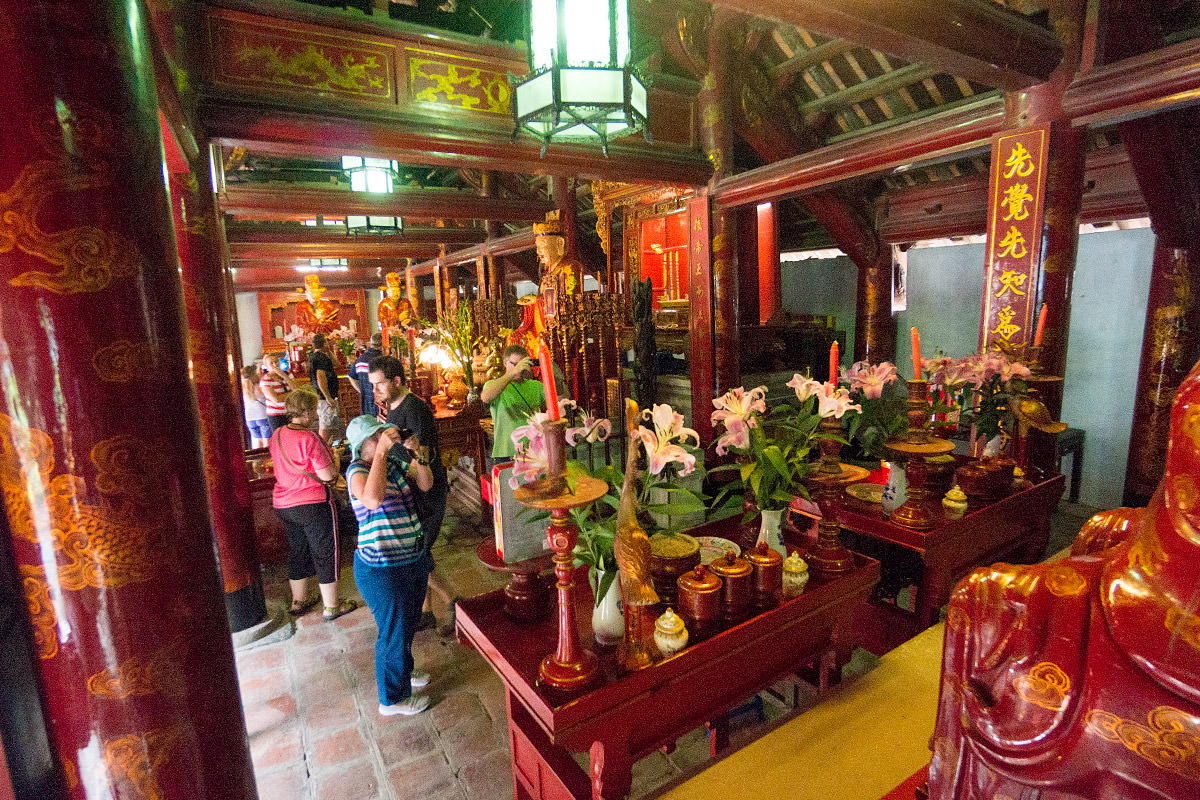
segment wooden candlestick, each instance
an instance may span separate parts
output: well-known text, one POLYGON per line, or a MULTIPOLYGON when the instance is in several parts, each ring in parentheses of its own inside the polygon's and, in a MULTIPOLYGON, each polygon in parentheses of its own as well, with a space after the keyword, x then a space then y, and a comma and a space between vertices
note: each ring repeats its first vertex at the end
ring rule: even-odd
POLYGON ((563 692, 576 692, 587 688, 599 678, 597 658, 593 653, 582 646, 575 614, 573 551, 579 532, 569 513, 571 509, 592 503, 607 492, 607 482, 584 475, 578 479, 573 493, 565 486, 562 494, 548 498, 525 486, 514 492, 515 499, 530 508, 550 511, 551 519, 547 532, 547 543, 553 552, 558 604, 558 639, 555 651, 541 662, 539 669, 539 683, 563 692))
POLYGON ((927 530, 934 527, 937 517, 927 496, 928 469, 925 458, 950 452, 954 446, 952 442, 932 436, 925 426, 930 416, 930 408, 927 397, 928 385, 926 380, 908 380, 907 384, 909 393, 908 404, 909 430, 903 436, 886 441, 885 447, 895 455, 898 460, 905 460, 906 502, 892 513, 891 521, 915 530, 927 530))
MULTIPOLYGON (((834 575, 854 571, 856 564, 853 553, 841 543, 839 517, 842 490, 846 485, 866 478, 870 471, 863 468, 840 463, 838 457, 843 444, 833 439, 825 439, 818 442, 821 455, 817 470, 805 480, 812 490, 816 502, 821 511, 817 543, 806 552, 805 557, 812 571, 824 575, 834 575)), ((821 420, 820 432, 833 436, 840 436, 843 428, 842 421, 831 417, 821 420)))

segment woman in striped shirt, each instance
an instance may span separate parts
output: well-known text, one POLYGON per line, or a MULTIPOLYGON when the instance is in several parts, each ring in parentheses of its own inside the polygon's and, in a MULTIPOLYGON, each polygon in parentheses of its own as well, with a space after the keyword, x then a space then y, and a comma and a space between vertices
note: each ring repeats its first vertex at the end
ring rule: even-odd
POLYGON ((355 582, 373 614, 379 631, 375 651, 380 715, 416 714, 428 708, 428 697, 412 695, 412 690, 429 684, 429 673, 415 670, 411 649, 433 564, 426 549, 409 480, 424 492, 433 486, 433 474, 427 462, 420 456, 420 443, 413 435, 401 447, 399 430, 366 414, 352 420, 346 429, 353 459, 345 475, 351 503, 359 525, 358 544, 354 561, 355 582))

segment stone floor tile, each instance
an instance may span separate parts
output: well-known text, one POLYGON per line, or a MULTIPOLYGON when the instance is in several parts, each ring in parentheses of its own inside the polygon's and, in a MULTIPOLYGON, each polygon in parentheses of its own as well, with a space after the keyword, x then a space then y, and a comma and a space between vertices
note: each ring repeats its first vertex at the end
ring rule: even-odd
POLYGON ((448 729, 439 732, 440 743, 450 761, 457 768, 464 767, 482 754, 486 754, 504 744, 506 738, 502 731, 498 731, 484 712, 479 715, 469 718, 448 729))
POLYGON ((249 741, 253 765, 257 772, 285 764, 300 763, 302 753, 300 732, 297 726, 285 729, 274 729, 249 737, 249 741))
POLYGON ((438 744, 427 726, 425 717, 421 715, 416 717, 379 717, 393 722, 381 728, 375 737, 385 769, 391 769, 393 766, 433 752, 438 748, 438 744))
POLYGON ((324 701, 335 696, 352 694, 355 684, 340 662, 336 659, 331 661, 328 667, 320 670, 298 671, 295 677, 296 691, 299 701, 307 705, 324 701))
POLYGON ((306 800, 309 796, 307 791, 308 775, 302 764, 257 775, 256 780, 260 800, 306 800))
POLYGON ((359 711, 353 694, 335 694, 327 699, 320 701, 308 707, 305 711, 304 724, 311 732, 336 727, 341 727, 356 723, 359 717, 359 711))
POLYGON ((250 675, 269 669, 277 669, 283 666, 285 654, 284 644, 273 645, 251 650, 237 657, 237 668, 239 676, 250 675))
POLYGON ((497 750, 486 755, 474 759, 460 769, 458 776, 470 800, 499 800, 513 797, 513 778, 510 755, 507 750, 497 750))
POLYGON ((447 730, 466 721, 479 718, 490 719, 479 698, 474 692, 463 691, 449 694, 431 710, 431 716, 436 727, 440 730, 447 730))
POLYGON ((307 624, 299 629, 292 639, 293 648, 302 649, 313 647, 318 647, 332 643, 336 626, 322 624, 317 625, 307 624))
POLYGON ((631 795, 638 795, 656 787, 678 774, 678 770, 668 757, 660 751, 655 751, 640 759, 634 765, 632 771, 632 782, 631 795))
POLYGON ((360 731, 354 726, 315 738, 309 749, 312 761, 317 768, 323 769, 360 759, 369 755, 369 749, 360 731))
POLYGON ((460 791, 453 772, 449 764, 441 753, 435 752, 393 768, 388 773, 388 779, 399 800, 424 800, 453 791, 460 791))
POLYGON ((332 643, 327 643, 320 646, 294 650, 291 659, 293 669, 299 674, 312 673, 339 666, 344 656, 343 651, 332 643))
POLYGON ((297 718, 297 706, 295 698, 289 694, 246 705, 244 709, 245 721, 248 735, 252 736, 274 728, 282 728, 293 724, 297 718))
POLYGON ((376 800, 380 795, 380 787, 372 764, 368 759, 334 771, 324 773, 319 777, 315 794, 316 800, 376 800))
POLYGON ((239 679, 243 703, 248 704, 262 701, 288 693, 289 689, 290 678, 287 670, 274 670, 239 679))

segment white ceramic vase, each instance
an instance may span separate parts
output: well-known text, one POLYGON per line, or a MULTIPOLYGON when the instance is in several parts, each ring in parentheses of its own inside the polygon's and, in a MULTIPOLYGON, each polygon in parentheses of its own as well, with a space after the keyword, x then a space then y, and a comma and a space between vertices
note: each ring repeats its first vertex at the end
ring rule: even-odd
MULTIPOLYGON (((594 638, 600 646, 614 646, 620 642, 624 635, 624 621, 621 601, 620 578, 617 574, 599 604, 594 606, 591 619, 594 638)), ((603 581, 605 572, 596 570, 596 585, 599 586, 603 581)))
POLYGON ((907 498, 906 491, 906 480, 903 466, 897 462, 887 462, 889 470, 889 479, 884 488, 881 501, 884 516, 889 517, 894 510, 905 503, 907 498))
POLYGON ((759 534, 755 544, 766 542, 770 548, 779 553, 782 557, 786 558, 787 554, 781 530, 782 517, 784 509, 776 510, 760 510, 761 517, 759 534))

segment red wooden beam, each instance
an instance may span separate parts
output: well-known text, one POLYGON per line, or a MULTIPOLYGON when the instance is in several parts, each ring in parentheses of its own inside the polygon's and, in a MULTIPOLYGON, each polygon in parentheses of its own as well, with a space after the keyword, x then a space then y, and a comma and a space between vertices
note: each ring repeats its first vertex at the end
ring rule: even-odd
MULTIPOLYGON (((984 234, 986 228, 988 175, 980 175, 954 180, 937 182, 884 193, 876 205, 880 235, 888 243, 910 242, 925 239, 984 234)), ((1148 216, 1148 208, 1140 192, 1129 157, 1123 147, 1117 146, 1094 152, 1087 157, 1081 222, 1094 223, 1148 216)))
POLYGON ((992 135, 1001 129, 1004 118, 1004 103, 1002 97, 988 97, 950 111, 898 125, 892 128, 846 140, 724 179, 718 183, 713 196, 716 203, 725 207, 768 201, 799 194, 855 177, 891 170, 921 161, 934 161, 969 150, 988 146, 992 135))
POLYGON ((1172 46, 1122 60, 1095 69, 1069 86, 1063 100, 1064 111, 1076 125, 1108 124, 1190 105, 1200 101, 1200 39, 1192 39, 1172 46))
POLYGON ((237 261, 325 258, 425 258, 436 255, 441 251, 437 243, 408 243, 398 236, 392 236, 383 241, 356 241, 351 238, 345 238, 340 241, 326 242, 229 242, 230 259, 237 261))
POLYGON ((353 246, 372 244, 428 244, 454 246, 459 247, 483 242, 486 238, 486 231, 482 228, 415 228, 405 227, 401 234, 347 234, 344 229, 334 226, 326 229, 321 227, 305 227, 299 230, 245 230, 235 223, 226 227, 226 238, 229 243, 250 244, 254 243, 319 244, 347 244, 353 246))
MULTIPOLYGON (((256 267, 252 268, 234 267, 233 272, 233 283, 235 290, 245 291, 258 290, 288 290, 303 286, 304 274, 287 267, 256 267)), ((322 285, 332 288, 352 288, 373 289, 379 287, 383 282, 382 270, 358 269, 352 268, 345 272, 319 272, 322 285)))
POLYGON ((211 139, 227 146, 243 146, 252 151, 296 156, 315 155, 330 157, 353 154, 394 159, 402 163, 474 168, 535 174, 560 174, 602 180, 691 185, 706 184, 712 169, 700 153, 667 146, 632 146, 616 142, 609 144, 607 159, 596 145, 552 143, 543 158, 540 153, 541 145, 530 137, 520 137, 514 142, 509 135, 498 131, 432 126, 427 119, 390 119, 352 118, 248 108, 233 103, 209 103, 201 108, 201 118, 211 139))
POLYGON ((235 216, 253 216, 257 214, 323 214, 329 216, 361 215, 392 216, 422 220, 447 219, 513 221, 541 221, 553 205, 547 202, 481 196, 450 190, 415 189, 400 187, 390 194, 376 194, 338 189, 252 185, 228 185, 218 199, 221 210, 235 216))
MULTIPOLYGON (((532 229, 526 229, 506 236, 488 240, 480 245, 460 250, 441 257, 441 263, 445 266, 454 266, 471 263, 480 255, 498 257, 534 249, 535 237, 532 229)), ((437 258, 426 261, 411 266, 412 273, 417 276, 432 275, 437 258)))
POLYGON ((837 38, 846 39, 910 62, 919 62, 936 66, 953 75, 1011 92, 1046 82, 1064 54, 1058 39, 1048 30, 988 0, 943 0, 939 2, 914 2, 910 0, 717 0, 716 4, 757 16, 770 18, 837 38))

